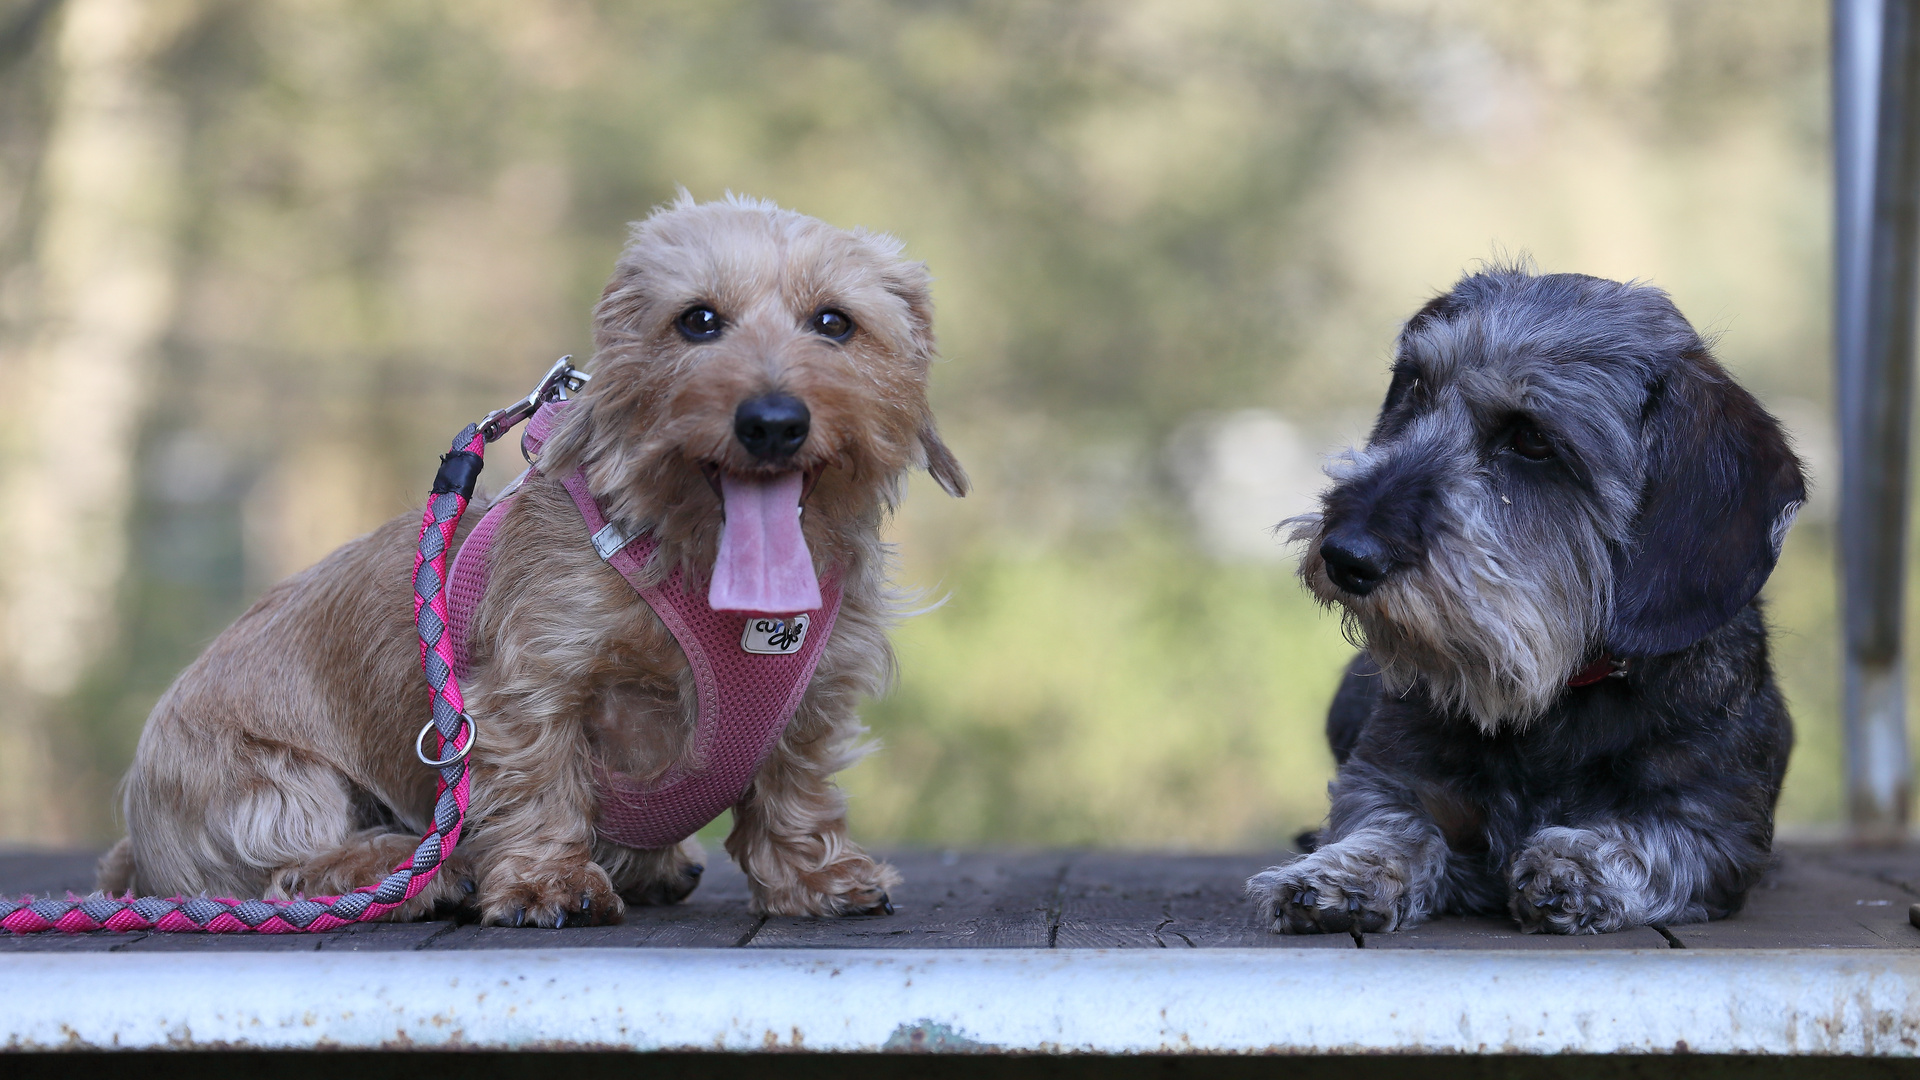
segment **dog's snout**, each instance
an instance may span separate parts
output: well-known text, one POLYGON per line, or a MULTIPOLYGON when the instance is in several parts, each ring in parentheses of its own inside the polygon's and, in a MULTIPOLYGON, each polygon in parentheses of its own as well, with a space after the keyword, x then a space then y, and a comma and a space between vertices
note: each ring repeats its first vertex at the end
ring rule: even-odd
POLYGON ((1393 559, 1385 544, 1369 532, 1360 528, 1342 528, 1329 533, 1321 542, 1320 553, 1327 569, 1328 576, 1341 590, 1356 596, 1365 596, 1381 583, 1393 569, 1393 559))
POLYGON ((778 461, 793 456, 805 442, 810 430, 810 413, 805 403, 788 394, 773 393, 753 398, 741 403, 736 410, 734 428, 737 439, 752 456, 763 461, 778 461))

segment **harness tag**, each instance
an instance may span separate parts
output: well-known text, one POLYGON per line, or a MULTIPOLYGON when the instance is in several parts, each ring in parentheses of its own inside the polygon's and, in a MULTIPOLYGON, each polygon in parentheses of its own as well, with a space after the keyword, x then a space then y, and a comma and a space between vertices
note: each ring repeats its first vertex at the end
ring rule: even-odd
POLYGON ((616 523, 609 522, 592 535, 592 543, 600 557, 605 561, 610 559, 630 543, 632 537, 625 533, 616 523))
POLYGON ((811 621, 808 614, 798 614, 783 618, 759 617, 747 619, 740 646, 747 653, 765 655, 787 655, 799 651, 803 644, 811 621))

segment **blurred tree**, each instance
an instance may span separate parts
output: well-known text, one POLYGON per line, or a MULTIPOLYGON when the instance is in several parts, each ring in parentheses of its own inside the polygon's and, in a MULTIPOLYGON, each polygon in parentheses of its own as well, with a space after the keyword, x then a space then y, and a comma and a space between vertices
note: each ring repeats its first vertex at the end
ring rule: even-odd
MULTIPOLYGON (((115 603, 126 562, 127 512, 133 496, 132 452, 146 407, 151 361, 172 312, 175 177, 179 140, 168 98, 152 84, 149 63, 177 30, 188 5, 124 0, 68 0, 58 17, 55 81, 36 191, 38 216, 33 242, 34 329, 6 358, 7 395, 20 406, 0 463, 0 525, 5 531, 4 582, 6 662, 0 715, 0 839, 41 843, 73 842, 81 835, 53 759, 50 719, 87 670, 111 648, 117 624, 115 603)), ((36 31, 45 7, 31 6, 14 14, 22 36, 36 31)))

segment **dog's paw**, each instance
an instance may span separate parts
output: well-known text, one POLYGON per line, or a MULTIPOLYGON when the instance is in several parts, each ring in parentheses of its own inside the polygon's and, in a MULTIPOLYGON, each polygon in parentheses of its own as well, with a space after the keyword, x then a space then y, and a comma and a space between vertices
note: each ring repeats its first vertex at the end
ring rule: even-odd
POLYGON ((849 916, 854 915, 891 915, 895 910, 888 891, 900 885, 901 877, 893 867, 862 854, 852 854, 818 871, 799 873, 786 883, 765 885, 755 890, 757 908, 767 915, 849 916))
POLYGON ((1271 868, 1249 879, 1246 892, 1272 930, 1281 933, 1345 933, 1357 930, 1366 933, 1397 930, 1417 922, 1425 912, 1415 912, 1407 885, 1408 869, 1395 863, 1393 855, 1369 850, 1348 842, 1335 843, 1285 866, 1271 868))
POLYGON ((1637 866, 1624 866, 1621 846, 1584 829, 1550 828, 1539 831, 1513 861, 1509 878, 1512 889, 1509 908, 1523 930, 1530 933, 1587 934, 1607 933, 1646 922, 1635 914, 1640 908, 1638 891, 1628 879, 1642 878, 1637 866))
POLYGON ((697 840, 690 838, 672 848, 644 852, 625 849, 613 857, 618 862, 607 864, 607 869, 618 885, 621 898, 630 905, 659 906, 675 904, 683 900, 696 889, 705 871, 704 852, 697 840))
POLYGON ((604 870, 598 864, 586 860, 536 864, 501 863, 490 868, 479 892, 480 921, 488 925, 547 927, 599 925, 620 922, 625 907, 604 870))

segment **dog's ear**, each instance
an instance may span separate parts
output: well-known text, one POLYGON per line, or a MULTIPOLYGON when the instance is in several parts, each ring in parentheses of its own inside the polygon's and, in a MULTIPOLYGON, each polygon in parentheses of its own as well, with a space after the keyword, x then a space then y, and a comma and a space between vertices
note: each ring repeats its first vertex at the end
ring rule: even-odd
MULTIPOLYGON (((931 277, 924 263, 894 259, 884 270, 882 280, 885 288, 905 305, 907 318, 908 350, 920 361, 930 363, 937 352, 933 329, 933 305, 930 291, 931 277)), ((897 245, 897 241, 886 238, 888 243, 897 245)))
MULTIPOLYGON (((909 333, 909 349, 922 363, 931 363, 936 349, 933 331, 933 306, 930 291, 931 277, 924 263, 891 258, 883 279, 885 288, 906 305, 909 333)), ((938 485, 951 497, 964 497, 970 489, 970 481, 964 469, 939 435, 931 413, 925 415, 916 435, 924 451, 927 470, 938 485)), ((886 237, 868 237, 869 242, 881 245, 889 256, 898 256, 899 242, 886 237)))
POLYGON ((1614 600, 1606 647, 1617 656, 1659 655, 1685 648, 1730 619, 1755 597, 1775 566, 1784 536, 1806 494, 1802 470, 1776 421, 1703 350, 1690 352, 1651 392, 1641 431, 1647 474, 1630 546, 1613 554, 1614 600))
POLYGON ((927 469, 932 478, 949 495, 957 498, 966 496, 970 489, 970 481, 964 469, 940 437, 930 415, 923 423, 918 432, 918 438, 925 452, 927 469))
POLYGON ((593 311, 597 347, 605 347, 617 333, 630 332, 648 302, 648 295, 640 286, 641 274, 633 268, 622 265, 616 267, 593 311))

